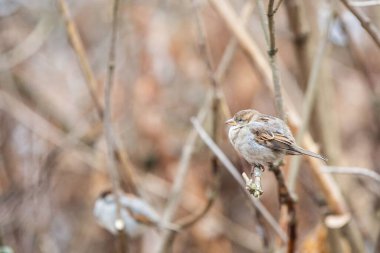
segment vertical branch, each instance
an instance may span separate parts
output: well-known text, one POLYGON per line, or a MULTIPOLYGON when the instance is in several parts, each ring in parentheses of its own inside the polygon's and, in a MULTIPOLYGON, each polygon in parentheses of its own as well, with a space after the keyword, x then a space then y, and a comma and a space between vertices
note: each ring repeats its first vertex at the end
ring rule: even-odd
MULTIPOLYGON (((325 54, 328 42, 328 36, 333 19, 333 14, 331 11, 326 19, 325 26, 321 34, 319 44, 316 51, 309 78, 307 84, 307 88, 305 96, 305 100, 303 104, 302 121, 301 126, 297 133, 296 140, 297 143, 301 142, 308 128, 311 114, 318 89, 318 75, 320 71, 325 54)), ((296 184, 296 179, 298 174, 300 162, 301 157, 297 156, 293 156, 291 161, 290 170, 288 180, 289 188, 291 192, 294 192, 296 184)))
POLYGON ((103 124, 107 149, 108 158, 107 160, 108 164, 107 168, 112 181, 113 192, 115 196, 116 204, 116 217, 115 226, 118 232, 119 243, 119 249, 121 253, 126 252, 127 248, 126 241, 126 235, 124 229, 125 224, 121 217, 121 211, 120 196, 121 192, 120 187, 120 176, 117 167, 114 154, 115 152, 115 144, 112 137, 111 108, 111 92, 114 80, 115 64, 115 52, 117 33, 119 0, 113 0, 112 17, 112 21, 111 36, 108 60, 108 65, 106 82, 104 86, 104 111, 103 124))
POLYGON ((274 0, 270 0, 268 4, 268 8, 267 15, 268 19, 269 41, 269 49, 268 54, 270 59, 270 63, 272 70, 272 75, 274 88, 275 98, 275 103, 277 114, 281 119, 285 119, 285 115, 283 105, 283 100, 282 96, 281 83, 278 67, 276 61, 276 56, 278 49, 276 48, 275 35, 275 30, 274 17, 275 13, 274 4, 274 0))
MULTIPOLYGON (((216 141, 217 138, 220 106, 219 85, 214 74, 211 52, 209 46, 206 42, 206 33, 199 10, 193 0, 193 10, 196 16, 196 22, 199 38, 198 43, 200 55, 204 57, 204 61, 206 65, 212 88, 211 97, 211 107, 212 135, 213 140, 216 141)), ((199 213, 186 218, 180 222, 180 228, 184 229, 194 224, 206 214, 213 204, 217 194, 216 193, 219 183, 220 182, 213 182, 213 188, 208 196, 207 202, 204 208, 199 213)), ((174 241, 175 235, 175 231, 168 231, 165 235, 159 248, 158 252, 168 252, 174 241)), ((219 181, 218 166, 217 158, 214 155, 211 159, 211 168, 215 180, 219 181)), ((175 185, 182 187, 186 174, 187 168, 182 175, 180 182, 176 180, 175 185)), ((175 205, 171 205, 171 216, 173 216, 179 201, 179 194, 176 194, 177 200, 175 205)), ((194 134, 193 138, 195 142, 195 132, 196 131, 192 130, 191 134, 194 134)), ((224 72, 220 71, 220 76, 222 76, 224 72)), ((226 60, 225 66, 228 62, 226 60)), ((166 220, 167 222, 171 220, 166 220)))
POLYGON ((352 32, 349 28, 349 26, 345 20, 344 19, 341 13, 339 13, 338 17, 337 17, 341 26, 342 30, 344 33, 347 39, 347 46, 350 51, 352 59, 353 59, 354 63, 358 69, 360 69, 362 73, 362 77, 366 80, 372 92, 375 92, 376 88, 376 84, 377 82, 369 69, 365 60, 365 57, 361 51, 361 48, 359 44, 354 40, 352 32))
MULTIPOLYGON (((232 37, 229 41, 225 49, 221 59, 214 73, 213 77, 217 83, 221 83, 225 74, 226 74, 228 67, 229 67, 238 46, 238 41, 236 37, 232 37)), ((254 5, 251 0, 247 0, 242 9, 240 13, 242 24, 246 24, 254 9, 254 5)), ((218 94, 219 92, 220 106, 220 110, 226 118, 231 118, 231 114, 224 96, 223 91, 222 93, 220 88, 218 94)))
POLYGON ((240 175, 237 169, 217 145, 213 141, 204 129, 196 119, 192 119, 193 125, 199 135, 203 141, 218 158, 220 162, 224 165, 223 167, 225 168, 244 191, 244 192, 258 212, 262 213, 262 216, 279 236, 283 242, 287 242, 288 240, 287 236, 274 218, 262 204, 262 203, 251 195, 246 191, 246 185, 243 179, 240 175))
POLYGON ((92 100, 95 106, 97 112, 100 119, 102 119, 103 115, 103 110, 99 100, 96 94, 97 82, 94 74, 90 66, 87 54, 84 48, 83 43, 80 36, 76 26, 72 19, 66 0, 58 0, 60 10, 65 21, 66 31, 72 46, 78 58, 81 69, 86 81, 86 84, 92 100))
MULTIPOLYGON (((252 39, 239 21, 237 15, 226 1, 222 0, 209 0, 210 2, 223 19, 228 27, 238 40, 240 45, 251 61, 259 71, 264 84, 273 92, 273 87, 268 81, 270 77, 271 73, 270 69, 261 52, 258 48, 256 44, 252 39)), ((328 206, 332 213, 339 214, 343 214, 347 212, 347 206, 342 194, 333 178, 329 175, 323 174, 320 169, 322 166, 322 162, 310 157, 306 157, 308 163, 309 163, 312 174, 326 199, 328 206)), ((288 115, 288 123, 292 129, 298 129, 300 125, 300 118, 297 113, 292 102, 287 95, 287 93, 284 93, 284 98, 286 102, 289 114, 288 115)), ((309 134, 305 134, 302 142, 305 148, 312 151, 317 151, 317 146, 316 144, 309 134)))
POLYGON ((297 235, 297 225, 296 212, 295 201, 292 197, 285 183, 284 177, 281 171, 278 166, 271 166, 270 169, 274 174, 278 185, 279 200, 281 205, 285 205, 287 207, 288 217, 288 236, 289 240, 288 242, 287 253, 291 253, 295 252, 297 235))
POLYGON ((286 0, 285 3, 290 28, 293 34, 293 42, 298 65, 298 80, 299 84, 304 91, 308 80, 309 70, 309 53, 308 49, 309 29, 307 26, 307 21, 304 13, 303 2, 300 0, 286 0))
MULTIPOLYGON (((268 29, 267 31, 263 25, 263 30, 265 38, 267 38, 267 33, 269 37, 269 41, 267 41, 269 48, 268 54, 270 58, 270 66, 271 66, 273 82, 274 86, 275 102, 277 114, 281 119, 285 120, 285 115, 284 111, 280 77, 277 64, 276 59, 277 50, 275 40, 275 35, 274 16, 280 5, 282 1, 280 1, 274 9, 274 0, 270 0, 268 4, 267 16, 268 18, 268 29)), ((280 169, 281 163, 277 165, 271 165, 270 170, 274 173, 278 186, 279 197, 279 201, 281 206, 286 206, 288 215, 288 243, 287 252, 291 253, 295 252, 297 235, 297 223, 296 214, 295 201, 292 197, 285 183, 284 177, 280 169)), ((262 17, 260 21, 264 22, 266 20, 262 17)), ((263 17, 264 15, 261 13, 263 17)))
MULTIPOLYGON (((196 130, 192 129, 187 138, 184 146, 182 150, 181 156, 174 181, 163 216, 163 223, 165 224, 171 222, 178 207, 180 202, 180 198, 184 187, 186 177, 189 167, 190 160, 193 152, 195 143, 197 136, 196 130)), ((167 253, 174 239, 174 231, 166 231, 163 236, 159 245, 157 252, 162 253, 167 253)), ((211 98, 207 97, 203 105, 198 113, 197 118, 202 123, 206 118, 211 98)))
MULTIPOLYGON (((239 42, 237 40, 235 37, 231 37, 224 51, 224 53, 217 68, 215 72, 214 78, 219 82, 222 80, 223 76, 228 68, 231 61, 231 59, 234 55, 239 42)), ((254 5, 252 1, 248 0, 244 5, 241 11, 241 19, 243 24, 246 24, 253 11, 254 5)))
MULTIPOLYGON (((98 114, 100 120, 104 120, 103 117, 104 112, 100 102, 96 94, 96 90, 97 84, 95 76, 90 66, 89 61, 80 36, 75 24, 72 20, 69 9, 67 5, 66 0, 58 0, 61 12, 65 20, 67 34, 72 45, 75 53, 78 57, 81 69, 86 80, 87 88, 91 96, 94 105, 98 114)), ((127 153, 116 145, 114 146, 114 150, 113 154, 116 160, 121 163, 127 174, 128 185, 131 190, 136 193, 136 180, 133 174, 132 164, 129 160, 127 153)), ((110 64, 113 65, 114 63, 110 64)))

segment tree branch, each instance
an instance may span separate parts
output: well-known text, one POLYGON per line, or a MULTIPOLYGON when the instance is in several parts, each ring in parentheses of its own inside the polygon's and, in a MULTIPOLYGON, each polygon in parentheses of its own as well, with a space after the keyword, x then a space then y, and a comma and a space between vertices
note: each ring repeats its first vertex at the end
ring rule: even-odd
POLYGON ((251 201, 254 207, 261 213, 263 217, 274 230, 280 237, 286 243, 288 239, 286 233, 282 230, 280 226, 277 222, 264 206, 263 206, 261 202, 252 196, 246 191, 246 187, 245 183, 240 175, 238 171, 227 157, 213 141, 207 133, 196 119, 191 119, 193 125, 196 130, 203 141, 218 158, 220 162, 224 165, 224 167, 238 183, 243 190, 246 195, 251 201))
POLYGON ((115 152, 115 144, 112 137, 113 133, 111 120, 111 92, 114 81, 115 63, 115 51, 117 35, 118 16, 119 0, 114 0, 113 3, 112 20, 111 37, 108 60, 108 65, 106 82, 104 86, 104 111, 103 124, 107 148, 107 152, 108 156, 107 163, 108 172, 111 178, 112 184, 112 188, 116 198, 116 217, 115 226, 118 232, 119 244, 119 252, 123 253, 128 251, 127 242, 127 236, 124 229, 125 225, 124 221, 121 216, 121 209, 120 196, 121 192, 119 171, 117 167, 114 154, 115 152))
MULTIPOLYGON (((329 15, 325 21, 325 26, 322 31, 317 49, 315 53, 314 59, 307 84, 307 88, 303 104, 302 117, 302 121, 301 126, 297 133, 296 140, 297 143, 302 141, 303 137, 307 130, 309 125, 310 116, 313 109, 314 103, 318 89, 318 76, 325 54, 328 42, 328 36, 331 26, 333 19, 333 14, 331 11, 329 15)), ((295 156, 291 158, 291 162, 289 172, 288 182, 290 191, 294 192, 301 159, 301 156, 295 156)))
POLYGON ((329 173, 346 174, 359 175, 367 177, 380 183, 380 174, 376 173, 376 172, 365 168, 355 167, 344 167, 330 166, 326 166, 321 170, 325 173, 329 173))
MULTIPOLYGON (((86 85, 92 99, 93 103, 95 107, 100 120, 103 121, 104 111, 98 98, 96 95, 97 82, 94 74, 91 68, 86 51, 85 51, 82 40, 75 24, 72 19, 66 0, 58 0, 59 2, 61 13, 65 20, 67 34, 72 45, 75 53, 77 55, 81 69, 86 80, 86 85)), ((133 167, 129 159, 126 151, 120 149, 114 142, 115 146, 113 153, 117 161, 121 163, 127 174, 128 178, 127 177, 128 182, 127 183, 132 192, 137 193, 136 184, 136 180, 133 173, 133 167)), ((114 61, 108 65, 113 65, 110 67, 114 68, 114 61)), ((113 136, 110 137, 113 139, 113 136)))
POLYGON ((80 67, 85 78, 87 87, 94 105, 98 114, 99 118, 102 119, 103 117, 103 109, 99 100, 96 94, 96 90, 98 85, 94 74, 90 66, 87 54, 83 45, 83 43, 76 26, 72 19, 69 8, 67 4, 66 0, 58 0, 59 5, 61 13, 65 21, 66 31, 74 51, 78 58, 80 67))
POLYGON ((287 209, 288 217, 288 238, 289 238, 288 242, 287 253, 294 253, 296 248, 297 232, 296 206, 295 199, 291 195, 287 186, 286 185, 283 174, 279 167, 281 166, 275 166, 271 165, 270 170, 275 176, 278 185, 278 189, 279 199, 280 205, 285 205, 287 209))
POLYGON ((283 103, 282 92, 281 81, 278 68, 276 61, 276 56, 278 49, 276 48, 275 35, 275 30, 274 17, 275 13, 274 4, 274 0, 269 0, 267 14, 268 19, 269 41, 269 49, 268 54, 270 59, 270 63, 272 71, 272 76, 274 88, 275 104, 278 117, 284 120, 285 119, 285 115, 283 103))
POLYGON ((363 27, 371 37, 377 46, 379 49, 380 47, 380 33, 378 29, 370 20, 364 13, 350 5, 350 3, 346 0, 339 0, 341 1, 343 5, 345 5, 350 12, 356 17, 363 27))

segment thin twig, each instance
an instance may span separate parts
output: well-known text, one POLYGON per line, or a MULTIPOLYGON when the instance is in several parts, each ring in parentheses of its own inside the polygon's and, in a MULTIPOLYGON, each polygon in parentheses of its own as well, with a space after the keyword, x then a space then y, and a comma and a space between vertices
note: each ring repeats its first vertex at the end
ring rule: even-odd
MULTIPOLYGON (((311 114, 318 89, 318 75, 320 71, 325 54, 328 42, 328 36, 331 26, 333 19, 333 14, 331 11, 325 21, 325 26, 323 27, 318 46, 315 55, 307 85, 307 88, 304 101, 303 103, 302 120, 301 126, 297 133, 296 140, 297 143, 302 141, 303 137, 306 132, 308 128, 311 114)), ((288 181, 289 190, 294 193, 301 157, 299 156, 293 156, 290 165, 288 181)))
POLYGON ((32 110, 26 105, 12 96, 0 90, 0 110, 1 110, 8 114, 21 124, 41 138, 48 142, 61 148, 74 147, 77 148, 72 148, 74 157, 80 161, 97 170, 102 170, 99 163, 96 163, 92 156, 97 156, 93 149, 88 148, 85 144, 64 134, 66 133, 32 110))
MULTIPOLYGON (((73 47, 75 53, 78 57, 81 69, 86 80, 86 85, 88 90, 90 94, 100 120, 102 121, 104 112, 100 102, 96 95, 97 83, 95 76, 89 62, 87 54, 84 48, 82 40, 75 24, 72 19, 66 0, 58 0, 59 2, 61 13, 65 20, 67 34, 73 47)), ((133 173, 133 167, 129 159, 126 151, 119 148, 119 145, 115 144, 115 148, 113 153, 117 162, 121 163, 123 168, 127 174, 127 184, 130 190, 135 193, 138 193, 136 185, 136 180, 133 173)), ((110 137, 114 140, 113 136, 110 137)))
POLYGON ((342 28, 342 30, 345 35, 347 39, 347 46, 350 50, 351 56, 356 67, 361 70, 362 74, 362 76, 367 82, 372 92, 375 92, 376 88, 377 82, 373 76, 367 65, 367 63, 365 57, 361 51, 362 50, 361 45, 357 45, 359 44, 354 40, 353 36, 353 32, 355 32, 348 28, 350 27, 342 14, 343 13, 339 13, 338 18, 339 21, 342 28))
POLYGON ((265 84, 272 87, 270 76, 272 71, 268 67, 266 58, 262 55, 260 50, 257 45, 252 43, 250 36, 244 26, 242 22, 238 16, 233 10, 232 6, 227 2, 223 0, 209 0, 212 5, 222 17, 226 24, 237 39, 240 45, 244 52, 248 55, 251 62, 258 71, 260 77, 265 84), (254 56, 259 55, 259 58, 254 56))
MULTIPOLYGON (((221 59, 216 69, 213 77, 217 83, 221 83, 230 65, 237 48, 238 44, 237 39, 233 36, 228 43, 225 49, 221 59)), ((251 0, 247 0, 242 9, 240 14, 242 23, 245 24, 247 23, 249 18, 252 13, 254 8, 254 4, 251 0)), ((231 113, 227 104, 224 94, 221 89, 218 89, 217 94, 219 98, 220 102, 220 110, 226 119, 231 118, 231 113)))
MULTIPOLYGON (((176 224, 178 227, 178 231, 180 231, 189 228, 203 218, 209 211, 213 205, 214 202, 218 194, 219 187, 220 183, 220 173, 218 173, 213 179, 213 186, 209 190, 206 203, 199 211, 192 215, 187 216, 176 222, 176 224)), ((160 252, 170 252, 176 235, 176 231, 169 231, 168 236, 167 234, 166 240, 163 241, 163 245, 161 250, 160 248, 160 252)))
POLYGON ((292 197, 288 188, 286 185, 283 174, 279 167, 280 166, 271 166, 270 169, 274 174, 278 185, 278 191, 279 195, 280 205, 284 205, 287 207, 288 219, 288 238, 289 238, 288 242, 287 253, 291 253, 295 252, 297 236, 297 230, 296 207, 296 203, 294 198, 292 197))
MULTIPOLYGON (((209 0, 225 22, 232 32, 237 38, 242 48, 249 58, 251 62, 257 70, 263 83, 273 92, 273 86, 270 81, 271 71, 266 60, 261 51, 240 22, 236 14, 226 1, 222 0, 209 0)), ((315 180, 323 193, 326 199, 328 206, 332 213, 339 214, 343 214, 347 212, 347 206, 340 190, 333 178, 329 175, 321 172, 320 168, 324 164, 320 161, 307 156, 307 160, 309 164, 315 180)), ((301 121, 292 102, 284 91, 283 97, 287 106, 288 125, 294 130, 298 129, 301 121)), ((303 146, 307 149, 316 152, 318 147, 309 134, 305 134, 303 141, 303 146)))
POLYGON ((380 183, 380 174, 376 173, 376 172, 369 169, 357 167, 344 167, 330 166, 326 166, 321 170, 325 173, 347 174, 358 175, 367 177, 376 181, 379 183, 380 183))
POLYGON ((104 86, 104 112, 103 123, 106 142, 107 148, 108 160, 107 158, 108 166, 108 172, 111 178, 113 191, 116 197, 116 217, 115 226, 118 232, 119 243, 119 247, 120 253, 125 253, 128 249, 126 242, 127 237, 124 228, 125 224, 121 217, 121 209, 120 196, 121 192, 120 181, 120 177, 118 169, 116 163, 114 154, 115 152, 115 144, 112 137, 113 133, 111 119, 111 92, 114 81, 115 65, 115 52, 117 35, 119 0, 114 0, 113 3, 111 36, 109 52, 107 75, 106 82, 104 86))
POLYGON ((275 14, 274 7, 274 0, 270 0, 268 4, 267 16, 268 18, 269 43, 269 49, 268 54, 270 59, 270 63, 272 71, 273 84, 274 86, 275 102, 277 114, 281 119, 285 120, 285 114, 284 110, 282 94, 281 81, 278 68, 276 61, 276 55, 278 50, 276 47, 275 37, 275 33, 274 14, 275 14))
MULTIPOLYGON (((217 68, 215 72, 214 78, 219 82, 221 82, 223 78, 223 75, 226 73, 232 59, 235 53, 238 43, 236 37, 232 37, 229 41, 225 49, 221 59, 217 68)), ((245 25, 248 21, 253 11, 254 7, 253 1, 249 0, 247 0, 242 9, 240 13, 241 19, 242 24, 245 25)))
MULTIPOLYGON (((268 4, 267 16, 268 18, 268 27, 267 31, 263 25, 264 34, 265 38, 269 33, 269 41, 267 41, 269 48, 268 54, 270 58, 270 66, 271 66, 275 99, 276 110, 278 115, 281 119, 285 120, 285 116, 283 103, 281 82, 277 64, 276 59, 277 50, 275 40, 275 36, 274 15, 277 10, 273 8, 274 0, 270 0, 268 4)), ((271 170, 274 174, 277 181, 279 194, 279 201, 281 206, 286 206, 288 215, 288 238, 289 238, 287 250, 288 253, 292 253, 295 252, 296 243, 297 235, 297 221, 296 216, 295 201, 290 194, 288 189, 285 183, 283 174, 279 167, 281 163, 277 165, 271 165, 271 170)), ((262 18, 262 22, 266 19, 262 18)), ((261 16, 265 16, 262 13, 261 16)), ((281 2, 280 0, 278 7, 281 2)))
POLYGON ((181 230, 185 229, 193 225, 206 215, 210 209, 213 205, 213 203, 216 198, 217 197, 220 183, 220 174, 217 174, 213 179, 213 185, 209 190, 207 194, 208 196, 206 205, 197 213, 193 215, 186 217, 181 220, 177 222, 181 230))
POLYGON ((32 31, 29 34, 20 44, 18 44, 8 51, 4 51, 0 53, 0 70, 7 70, 11 69, 15 66, 23 62, 37 52, 50 36, 50 33, 54 30, 58 23, 56 17, 48 12, 44 12, 32 31))
POLYGON ((265 9, 264 2, 263 0, 256 0, 256 1, 258 8, 258 13, 261 27, 264 34, 264 38, 267 46, 269 46, 269 38, 268 23, 268 19, 266 15, 265 9))
MULTIPOLYGON (((163 218, 166 222, 172 220, 175 210, 178 207, 180 195, 182 191, 185 178, 187 174, 188 166, 194 143, 197 135, 194 129, 192 129, 183 148, 181 157, 175 178, 175 179, 168 203, 164 213, 163 218)), ((227 69, 231 62, 234 52, 233 45, 231 46, 229 45, 223 54, 222 59, 217 68, 214 75, 213 79, 217 82, 221 82, 227 69)), ((226 103, 225 98, 222 93, 218 92, 218 96, 220 97, 221 109, 224 115, 228 118, 230 117, 230 112, 226 103)), ((170 244, 169 240, 173 239, 168 230, 163 236, 162 243, 159 248, 158 252, 163 252, 163 249, 168 246, 164 245, 170 244)), ((250 9, 248 4, 246 4, 242 11, 242 17, 249 16, 250 9)), ((202 108, 209 108, 210 98, 208 98, 208 102, 206 102, 202 108)), ((202 122, 205 116, 200 117, 200 114, 198 114, 197 119, 202 122)))
MULTIPOLYGON (((193 128, 184 147, 179 166, 167 207, 164 213, 164 219, 169 219, 169 221, 173 218, 174 212, 179 203, 179 200, 187 172, 189 160, 192 153, 193 146, 195 141, 196 133, 193 128), (185 147, 191 147, 191 151, 185 147)), ((210 60, 211 56, 206 57, 205 61, 208 66, 211 79, 213 86, 220 86, 219 84, 222 80, 230 64, 236 49, 236 39, 232 37, 225 50, 221 60, 213 76, 211 76, 212 70, 212 64, 210 60)), ((182 223, 183 228, 186 228, 191 225, 205 215, 211 206, 216 194, 217 193, 209 195, 206 205, 200 211, 200 212, 190 217, 186 217, 185 220, 178 222, 182 223)), ((164 235, 160 246, 158 252, 163 252, 169 248, 174 239, 175 234, 173 232, 167 231, 164 235)), ((228 119, 230 116, 230 112, 223 93, 218 89, 213 95, 219 97, 221 109, 220 109, 228 119)), ((252 1, 247 1, 242 10, 242 19, 247 20, 252 11, 253 7, 252 1)), ((209 97, 203 107, 202 111, 209 107, 210 99, 209 97)), ((205 117, 205 115, 201 117, 198 113, 197 119, 202 122, 205 117)), ((199 45, 200 51, 205 50, 205 45, 199 45)), ((199 32, 200 37, 205 37, 203 32, 199 32)), ((206 54, 210 55, 209 50, 206 54)), ((201 29, 198 24, 199 31, 201 29)), ((217 185, 216 181, 213 185, 217 185)), ((200 41, 205 40, 201 38, 200 41)))
MULTIPOLYGON (((212 215, 211 219, 214 220, 219 221, 219 223, 224 224, 227 229, 223 229, 222 233, 230 240, 234 243, 243 247, 253 252, 263 252, 262 248, 260 244, 260 239, 258 235, 246 229, 242 226, 232 221, 226 216, 223 215, 220 211, 214 209, 212 215)), ((159 177, 152 174, 147 174, 144 178, 142 182, 143 186, 142 188, 147 190, 147 191, 155 196, 162 198, 167 198, 169 191, 170 187, 170 183, 162 178, 159 177)), ((198 195, 191 191, 187 191, 185 195, 186 201, 183 202, 183 206, 184 210, 190 212, 200 205, 198 204, 202 201, 198 195)))
MULTIPOLYGON (((247 54, 250 60, 258 70, 261 79, 266 86, 273 92, 273 86, 270 81, 271 71, 265 58, 258 46, 257 46, 239 20, 236 14, 227 2, 223 0, 209 0, 238 40, 241 47, 247 54)), ((310 165, 311 171, 322 192, 323 192, 329 207, 332 212, 338 214, 342 214, 347 211, 347 207, 342 195, 334 180, 330 175, 322 173, 320 169, 323 164, 321 161, 308 157, 306 158, 310 165)), ((284 91, 284 98, 287 109, 288 123, 291 129, 297 130, 301 121, 292 102, 284 91)), ((317 151, 317 146, 309 134, 304 134, 303 143, 305 148, 312 151, 317 151)))
POLYGON ((290 28, 293 34, 293 45, 295 49, 295 54, 297 59, 298 73, 297 72, 299 86, 304 90, 306 89, 310 67, 308 44, 309 33, 308 20, 306 17, 305 11, 304 4, 302 0, 286 0, 285 3, 290 28))
POLYGON ((372 38, 376 45, 380 48, 380 32, 378 29, 370 20, 361 10, 358 10, 352 6, 351 6, 347 0, 339 0, 343 3, 342 4, 346 6, 349 10, 358 20, 361 24, 362 26, 372 38))
POLYGON ((245 188, 246 187, 245 183, 240 175, 238 171, 235 167, 219 147, 215 144, 207 133, 200 124, 198 120, 192 119, 192 123, 197 132, 203 141, 218 158, 220 162, 224 165, 224 167, 232 176, 238 183, 241 188, 242 188, 253 205, 263 216, 263 217, 274 230, 280 237, 284 242, 288 241, 286 233, 282 230, 280 226, 277 222, 264 206, 263 206, 261 202, 249 194, 248 193, 245 188))
MULTIPOLYGON (((178 164, 177 171, 174 182, 172 186, 164 212, 162 218, 164 223, 170 223, 173 219, 176 210, 180 203, 181 196, 184 188, 185 181, 188 171, 191 157, 193 153, 195 142, 197 138, 197 133, 193 128, 188 135, 186 139, 185 143, 182 149, 180 160, 178 164)), ((165 253, 170 245, 173 239, 174 239, 173 235, 175 235, 170 231, 166 231, 163 235, 158 248, 158 252, 165 253)), ((207 95, 204 103, 198 113, 197 118, 200 122, 204 121, 208 112, 209 107, 210 109, 211 96, 207 95)))
POLYGON ((100 102, 96 94, 96 90, 98 85, 96 79, 89 62, 87 54, 83 45, 83 43, 76 26, 71 16, 66 0, 58 0, 59 6, 60 6, 60 10, 65 21, 66 31, 72 46, 78 58, 82 72, 85 78, 87 87, 97 112, 100 119, 102 119, 103 115, 103 110, 100 102))
MULTIPOLYGON (((201 16, 199 8, 193 0, 192 2, 193 8, 196 15, 196 22, 198 30, 199 37, 199 45, 200 53, 203 58, 208 70, 210 81, 212 85, 212 110, 210 115, 212 123, 212 137, 215 142, 218 143, 218 133, 220 117, 220 99, 219 94, 222 94, 220 84, 217 79, 214 78, 214 72, 211 52, 209 44, 207 42, 207 38, 206 31, 203 20, 201 16)), ((220 179, 219 167, 217 159, 215 155, 211 159, 211 169, 213 176, 212 181, 212 186, 208 195, 207 202, 204 208, 197 214, 191 217, 188 217, 184 222, 180 223, 181 228, 185 228, 189 227, 194 224, 199 220, 206 214, 213 204, 219 189, 220 179)))
POLYGON ((351 6, 360 7, 364 7, 380 5, 380 1, 378 0, 359 1, 356 1, 350 0, 349 3, 351 6))
MULTIPOLYGON (((209 77, 212 88, 212 93, 211 114, 210 114, 212 125, 212 132, 213 140, 216 141, 217 137, 219 119, 220 101, 219 96, 219 92, 220 86, 218 82, 214 77, 213 63, 210 49, 208 44, 206 40, 206 34, 204 25, 201 17, 200 12, 197 6, 193 1, 192 3, 194 12, 196 16, 196 24, 198 32, 199 39, 198 40, 198 45, 201 57, 202 55, 208 72, 209 77)), ((184 229, 194 224, 204 216, 209 210, 213 204, 216 197, 216 193, 208 195, 205 207, 198 213, 185 218, 185 221, 179 224, 180 229, 184 229)), ((176 233, 175 231, 167 231, 163 238, 162 242, 160 245, 159 252, 168 252, 172 245, 174 241, 176 233)), ((211 169, 214 176, 213 180, 220 180, 218 164, 216 157, 211 157, 211 169)), ((181 188, 183 188, 184 180, 187 173, 186 172, 181 180, 181 188)), ((172 216, 175 210, 178 205, 176 205, 174 210, 172 208, 172 216)), ((219 182, 213 182, 214 185, 219 185, 219 182)), ((213 188, 213 192, 217 192, 217 188, 213 188)), ((177 195, 179 202, 179 195, 177 195)), ((178 180, 176 177, 176 181, 178 180)))
POLYGON ((277 4, 274 8, 273 10, 273 14, 275 14, 278 10, 283 1, 284 0, 279 0, 277 4))

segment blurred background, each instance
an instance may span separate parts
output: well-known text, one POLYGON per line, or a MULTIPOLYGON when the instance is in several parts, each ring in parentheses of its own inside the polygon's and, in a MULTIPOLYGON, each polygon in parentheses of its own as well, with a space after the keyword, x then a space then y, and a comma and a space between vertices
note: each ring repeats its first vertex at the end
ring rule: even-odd
MULTIPOLYGON (((16 252, 117 252, 117 238, 97 224, 92 211, 97 196, 112 186, 107 168, 107 149, 99 109, 104 107, 104 87, 107 77, 112 19, 112 0, 0 0, 0 245, 7 245, 16 252)), ((181 189, 180 200, 172 222, 197 212, 210 201, 208 193, 216 180, 211 163, 212 153, 195 134, 190 119, 206 108, 208 115, 212 114, 211 107, 207 108, 210 93, 213 89, 210 77, 224 57, 230 58, 218 78, 218 91, 232 114, 243 109, 254 108, 265 114, 276 115, 273 94, 263 81, 261 69, 252 63, 216 6, 224 2, 240 18, 246 18, 246 30, 266 60, 268 49, 260 16, 265 15, 269 1, 238 0, 188 1, 119 1, 119 22, 115 47, 115 75, 111 97, 113 135, 116 145, 116 159, 122 187, 125 192, 136 192, 162 215, 170 201, 173 183, 179 180, 177 173, 181 167, 188 167, 181 189), (205 41, 211 52, 212 69, 208 70, 204 55, 199 46, 202 41, 197 24, 196 11, 204 22, 205 41), (193 149, 185 166, 182 160, 184 151, 190 144, 193 149)), ((308 81, 315 57, 322 54, 322 61, 317 72, 315 97, 310 118, 310 133, 331 166, 366 168, 380 174, 380 101, 378 80, 380 76, 380 49, 353 15, 340 2, 287 0, 280 4, 275 16, 277 62, 283 85, 299 115, 303 113, 308 81)), ((217 197, 206 214, 192 226, 176 235, 172 252, 283 252, 286 246, 274 231, 252 207, 243 192, 229 174, 219 164, 220 178, 217 197)), ((325 222, 331 212, 308 164, 302 160, 296 185, 297 203, 297 252, 356 252, 345 233, 325 222), (333 249, 339 243, 339 251, 333 249)), ((380 252, 380 183, 366 176, 336 174, 334 178, 356 227, 355 231, 363 241, 363 252, 380 252)), ((272 173, 266 171, 262 179, 264 194, 260 200, 286 231, 286 216, 280 210, 276 182, 272 173)), ((218 118, 217 143, 240 171, 249 171, 249 166, 243 162, 229 144, 224 123, 228 114, 220 112, 218 118)), ((165 232, 151 228, 140 238, 128 241, 130 252, 156 252, 165 232)), ((355 6, 359 1, 350 1, 351 5, 365 13, 375 27, 380 25, 380 6, 355 6)), ((211 133, 213 122, 207 116, 203 126, 211 133)), ((283 171, 287 179, 290 162, 287 158, 283 171)))

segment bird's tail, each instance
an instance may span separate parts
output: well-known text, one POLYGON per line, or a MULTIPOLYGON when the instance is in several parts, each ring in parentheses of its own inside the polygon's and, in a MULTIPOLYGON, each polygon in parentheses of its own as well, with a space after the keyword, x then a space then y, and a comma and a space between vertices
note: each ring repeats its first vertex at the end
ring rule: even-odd
POLYGON ((294 147, 294 151, 297 151, 293 154, 302 155, 300 154, 306 155, 320 159, 326 162, 328 159, 325 157, 319 154, 309 151, 297 146, 298 147, 294 147))

